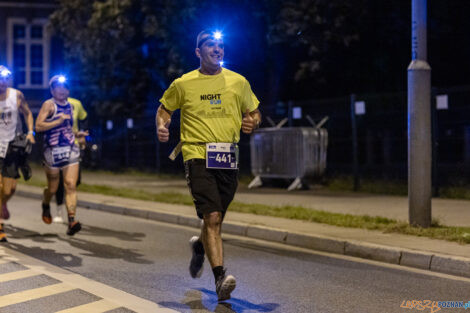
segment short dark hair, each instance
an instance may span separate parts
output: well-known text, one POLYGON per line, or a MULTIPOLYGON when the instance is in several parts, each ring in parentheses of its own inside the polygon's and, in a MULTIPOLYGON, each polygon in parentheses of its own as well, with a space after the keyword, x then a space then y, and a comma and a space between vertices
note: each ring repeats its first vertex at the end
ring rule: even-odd
POLYGON ((202 31, 198 34, 197 39, 196 48, 200 48, 205 41, 209 38, 212 37, 212 33, 208 30, 207 29, 202 31), (208 35, 208 37, 204 38, 202 38, 206 35, 208 35))

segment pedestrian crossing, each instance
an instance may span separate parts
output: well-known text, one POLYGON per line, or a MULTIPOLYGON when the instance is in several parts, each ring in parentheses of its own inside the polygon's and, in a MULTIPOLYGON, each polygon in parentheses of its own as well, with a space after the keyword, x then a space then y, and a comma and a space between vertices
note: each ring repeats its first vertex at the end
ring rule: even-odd
POLYGON ((48 296, 53 295, 64 292, 70 291, 74 289, 74 287, 63 283, 60 283, 48 286, 39 288, 31 289, 6 295, 0 297, 0 307, 5 307, 23 302, 26 298, 29 301, 48 296))
POLYGON ((141 312, 164 313, 177 312, 172 310, 160 307, 154 303, 63 269, 27 256, 5 246, 0 246, 0 313, 9 313, 25 312, 38 313, 110 313, 114 312, 125 313, 141 312))
POLYGON ((26 278, 39 275, 38 274, 38 273, 29 269, 27 270, 22 270, 8 273, 2 274, 0 274, 0 283, 6 282, 19 279, 26 278))
POLYGON ((115 304, 106 300, 103 299, 101 300, 86 304, 63 310, 56 312, 57 313, 80 313, 84 312, 91 313, 97 313, 104 312, 118 308, 119 307, 115 304))

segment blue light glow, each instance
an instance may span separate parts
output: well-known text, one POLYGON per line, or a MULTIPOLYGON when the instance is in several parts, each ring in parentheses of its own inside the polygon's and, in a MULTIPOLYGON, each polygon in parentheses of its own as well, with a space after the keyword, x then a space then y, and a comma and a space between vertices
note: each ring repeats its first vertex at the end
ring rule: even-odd
POLYGON ((10 76, 11 74, 11 72, 7 69, 3 69, 2 71, 1 69, 0 76, 5 78, 10 76))
POLYGON ((224 65, 224 61, 220 61, 219 64, 221 67, 224 65))
POLYGON ((58 82, 63 84, 64 83, 65 83, 67 79, 66 78, 65 76, 61 75, 58 77, 58 82))
POLYGON ((213 34, 214 39, 218 40, 222 39, 222 35, 223 36, 221 32, 219 31, 215 31, 213 34))

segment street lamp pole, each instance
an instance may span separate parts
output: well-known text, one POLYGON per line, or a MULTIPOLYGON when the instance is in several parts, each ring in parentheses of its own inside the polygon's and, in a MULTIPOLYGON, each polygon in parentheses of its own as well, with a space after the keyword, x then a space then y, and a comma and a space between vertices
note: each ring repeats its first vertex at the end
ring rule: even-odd
POLYGON ((431 68, 427 62, 427 0, 412 0, 412 60, 408 68, 408 189, 409 211, 409 224, 425 227, 429 227, 431 223, 431 110, 431 68))

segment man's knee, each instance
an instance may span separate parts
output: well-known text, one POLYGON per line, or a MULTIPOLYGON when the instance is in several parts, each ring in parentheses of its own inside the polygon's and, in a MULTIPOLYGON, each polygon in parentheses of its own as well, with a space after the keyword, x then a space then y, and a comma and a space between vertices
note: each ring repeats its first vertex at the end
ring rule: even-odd
POLYGON ((12 187, 14 186, 7 188, 6 187, 3 191, 3 195, 5 198, 9 198, 9 197, 13 196, 14 192, 15 194, 16 188, 17 187, 12 187))
POLYGON ((64 181, 64 187, 66 192, 68 193, 76 191, 76 182, 72 180, 68 179, 67 179, 65 180, 64 181))
POLYGON ((222 214, 223 213, 215 211, 217 212, 213 212, 204 215, 204 227, 207 229, 215 229, 219 228, 222 222, 222 214))
POLYGON ((54 195, 57 191, 58 187, 54 185, 55 186, 51 186, 47 188, 46 189, 46 190, 49 194, 54 195))

